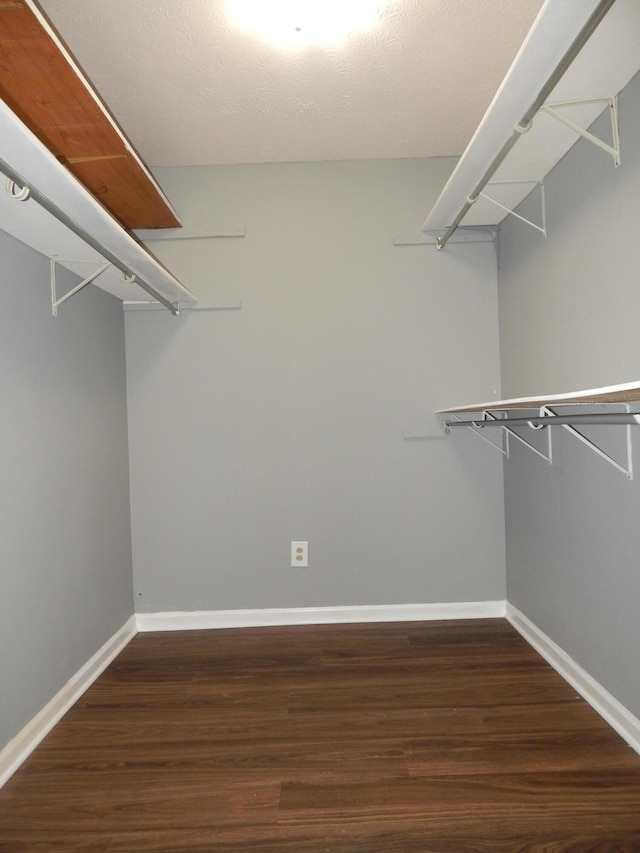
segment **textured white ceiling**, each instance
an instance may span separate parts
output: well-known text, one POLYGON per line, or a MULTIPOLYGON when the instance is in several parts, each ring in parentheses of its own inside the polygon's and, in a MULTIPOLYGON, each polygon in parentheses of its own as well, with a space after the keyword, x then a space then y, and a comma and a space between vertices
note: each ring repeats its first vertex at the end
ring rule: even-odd
POLYGON ((457 155, 464 150, 542 5, 542 0, 391 0, 377 29, 353 35, 340 47, 311 47, 293 52, 278 50, 230 26, 224 0, 39 0, 43 8, 144 159, 152 165, 191 165, 418 157, 457 155))

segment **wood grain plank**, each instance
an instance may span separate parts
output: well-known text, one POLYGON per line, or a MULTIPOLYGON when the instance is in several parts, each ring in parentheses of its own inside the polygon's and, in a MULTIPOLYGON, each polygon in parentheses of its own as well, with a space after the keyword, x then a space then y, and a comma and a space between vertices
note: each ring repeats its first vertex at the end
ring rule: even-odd
POLYGON ((526 410, 538 409, 547 405, 573 405, 577 406, 604 403, 619 403, 636 402, 640 400, 640 383, 629 383, 624 387, 611 386, 607 388, 593 389, 575 393, 556 394, 545 397, 528 397, 491 401, 483 403, 475 403, 439 410, 439 414, 471 413, 484 411, 526 410))
POLYGON ((104 205, 127 229, 179 227, 180 223, 130 141, 117 129, 115 120, 74 61, 67 58, 31 9, 20 3, 4 3, 0 17, 0 96, 24 123, 104 205))
POLYGON ((491 735, 485 733, 451 737, 432 737, 409 741, 403 745, 410 775, 426 777, 459 775, 546 772, 551 768, 555 771, 570 771, 587 770, 593 767, 593 756, 597 754, 598 766, 604 771, 623 768, 632 770, 637 767, 637 754, 630 749, 621 751, 619 737, 612 730, 605 729, 601 731, 552 733, 546 732, 491 735))
POLYGON ((465 623, 323 626, 138 635, 0 791, 0 852, 131 853, 193 851, 287 853, 428 853, 434 851, 489 853, 640 851, 640 756, 633 752, 502 619, 465 623))
POLYGON ((486 820, 509 822, 515 812, 521 817, 548 821, 561 820, 567 815, 579 817, 595 826, 602 817, 626 822, 629 818, 637 821, 640 810, 640 772, 637 768, 603 772, 593 771, 524 773, 397 779, 393 785, 367 782, 343 785, 283 783, 279 816, 280 823, 303 823, 320 819, 324 824, 361 818, 382 819, 398 815, 420 817, 431 816, 439 822, 453 822, 472 814, 483 814, 486 820))

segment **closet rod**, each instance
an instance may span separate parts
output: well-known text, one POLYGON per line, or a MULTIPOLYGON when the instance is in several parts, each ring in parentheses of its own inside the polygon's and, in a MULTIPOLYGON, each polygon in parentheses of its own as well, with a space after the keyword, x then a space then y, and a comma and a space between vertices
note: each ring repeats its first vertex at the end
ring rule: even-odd
POLYGON ((482 420, 448 420, 443 423, 446 428, 469 426, 478 428, 491 427, 514 427, 527 426, 536 429, 548 426, 561 425, 640 425, 640 413, 597 413, 593 414, 553 415, 509 418, 510 417, 482 420))
POLYGON ((29 198, 34 200, 43 208, 74 233, 129 279, 130 279, 176 316, 180 313, 180 303, 172 303, 163 296, 149 284, 132 271, 81 226, 72 219, 43 193, 13 169, 4 159, 0 158, 0 171, 17 186, 29 190, 29 198))
POLYGON ((582 28, 542 88, 534 101, 516 125, 511 135, 504 144, 463 206, 443 236, 436 241, 436 249, 442 249, 448 241, 477 199, 480 193, 505 159, 521 135, 528 131, 535 116, 575 58, 595 31, 606 14, 613 5, 616 0, 602 0, 582 28))

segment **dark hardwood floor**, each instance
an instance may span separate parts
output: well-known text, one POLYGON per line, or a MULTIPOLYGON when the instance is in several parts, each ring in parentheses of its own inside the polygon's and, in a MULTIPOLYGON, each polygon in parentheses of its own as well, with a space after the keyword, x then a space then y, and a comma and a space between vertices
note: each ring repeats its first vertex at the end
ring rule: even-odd
POLYGON ((484 621, 291 627, 138 635, 0 791, 0 851, 57 851, 101 853, 188 851, 294 853, 394 853, 538 851, 640 851, 640 758, 502 619, 484 621))

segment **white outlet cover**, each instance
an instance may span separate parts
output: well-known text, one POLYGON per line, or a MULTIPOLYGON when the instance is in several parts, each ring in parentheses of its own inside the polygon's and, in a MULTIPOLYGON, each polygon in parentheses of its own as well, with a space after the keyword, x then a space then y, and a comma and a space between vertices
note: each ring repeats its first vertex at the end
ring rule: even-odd
POLYGON ((291 567, 308 567, 308 541, 291 541, 291 567))

